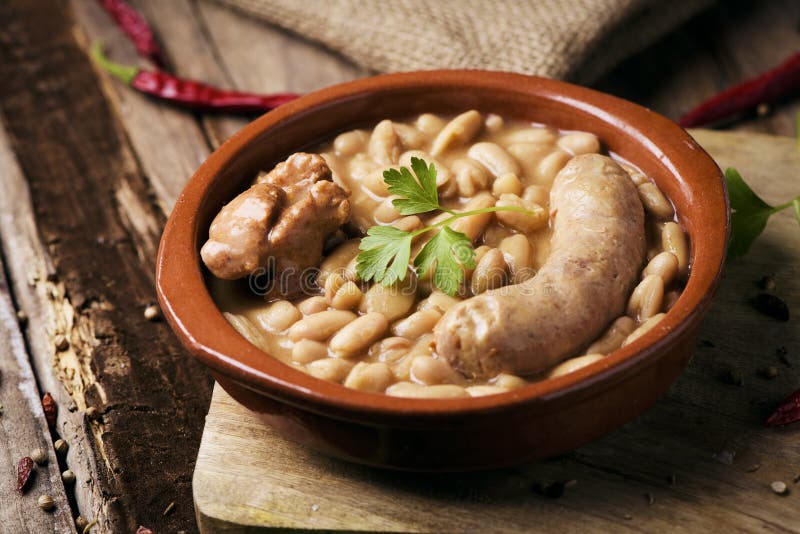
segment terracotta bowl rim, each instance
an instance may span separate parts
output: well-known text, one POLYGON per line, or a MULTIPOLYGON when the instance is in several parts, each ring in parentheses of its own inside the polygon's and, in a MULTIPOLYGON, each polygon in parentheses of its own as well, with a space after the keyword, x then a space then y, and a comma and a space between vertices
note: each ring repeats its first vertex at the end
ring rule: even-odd
MULTIPOLYGON (((729 229, 729 209, 724 181, 717 165, 686 131, 672 121, 641 106, 601 92, 560 81, 519 74, 480 70, 438 70, 379 75, 331 86, 302 97, 260 117, 240 130, 209 156, 183 190, 166 225, 158 251, 156 281, 158 300, 171 327, 191 353, 214 371, 253 391, 306 409, 347 419, 371 418, 377 421, 465 416, 517 407, 544 404, 583 393, 600 384, 620 380, 667 352, 706 312, 720 279, 729 229), (450 399, 410 399, 358 391, 312 377, 277 360, 250 344, 228 324, 209 296, 199 257, 198 234, 204 234, 194 216, 201 208, 211 184, 247 146, 278 125, 312 109, 333 108, 339 102, 360 98, 376 92, 425 89, 492 90, 541 97, 579 109, 635 137, 652 151, 660 147, 651 137, 671 141, 661 152, 668 168, 693 167, 697 176, 713 173, 720 179, 711 195, 692 195, 702 199, 701 209, 714 210, 714 220, 722 223, 722 240, 694 239, 691 246, 693 263, 688 283, 677 302, 656 327, 631 344, 578 371, 497 395, 450 399), (188 308, 198 310, 220 329, 212 334, 205 332, 207 322, 186 318, 188 308), (175 249, 189 253, 189 261, 180 253, 172 254, 175 249), (243 362, 241 355, 246 353, 251 361, 243 362), (263 357, 253 365, 258 353, 263 357)), ((696 186, 689 175, 682 174, 690 188, 696 186)))

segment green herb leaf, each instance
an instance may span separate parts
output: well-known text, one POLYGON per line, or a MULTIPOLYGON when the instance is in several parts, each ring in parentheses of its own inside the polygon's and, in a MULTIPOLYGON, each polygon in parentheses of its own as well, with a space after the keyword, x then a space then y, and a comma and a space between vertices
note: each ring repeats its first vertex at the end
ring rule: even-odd
POLYGON ((756 195, 744 181, 736 170, 728 167, 725 172, 725 177, 731 209, 731 237, 728 249, 728 259, 735 259, 746 254, 754 241, 763 231, 770 216, 793 205, 798 223, 800 223, 800 196, 780 206, 771 206, 756 195))
POLYGON ((416 180, 407 167, 402 167, 399 171, 395 169, 389 169, 383 173, 384 180, 388 186, 389 193, 402 197, 392 201, 394 206, 403 215, 413 215, 441 209, 438 198, 436 183, 437 172, 433 163, 428 167, 424 160, 412 156, 411 161, 411 167, 416 175, 416 180))
POLYGON ((390 285, 397 281, 402 281, 406 275, 410 259, 412 238, 413 236, 409 233, 391 226, 373 226, 368 230, 367 235, 361 242, 359 246, 360 252, 357 258, 356 271, 360 279, 366 281, 373 279, 386 285, 390 285))
POLYGON ((475 252, 468 236, 445 226, 425 245, 415 258, 414 262, 418 275, 423 275, 435 264, 433 276, 433 285, 447 294, 452 296, 456 294, 459 286, 464 281, 464 268, 475 268, 475 252))

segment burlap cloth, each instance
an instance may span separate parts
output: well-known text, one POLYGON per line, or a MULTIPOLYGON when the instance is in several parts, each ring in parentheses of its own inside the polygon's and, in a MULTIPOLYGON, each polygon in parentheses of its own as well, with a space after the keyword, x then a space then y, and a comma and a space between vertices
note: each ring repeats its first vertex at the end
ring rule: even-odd
POLYGON ((217 0, 323 44, 369 69, 386 72, 442 68, 483 68, 535 74, 587 83, 592 81, 623 59, 647 46, 703 8, 714 0, 306 0, 217 0))

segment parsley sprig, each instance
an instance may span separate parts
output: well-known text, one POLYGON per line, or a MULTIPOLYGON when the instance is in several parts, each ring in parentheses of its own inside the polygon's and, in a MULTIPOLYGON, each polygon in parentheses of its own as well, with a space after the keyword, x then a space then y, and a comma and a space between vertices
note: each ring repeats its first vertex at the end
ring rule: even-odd
POLYGON ((416 272, 419 276, 433 269, 432 278, 433 285, 449 295, 455 295, 465 276, 464 271, 475 267, 475 252, 471 240, 466 234, 452 229, 449 225, 457 219, 469 216, 500 211, 513 211, 536 215, 532 211, 516 206, 497 206, 461 212, 457 212, 440 204, 436 184, 437 171, 433 163, 429 165, 421 158, 411 158, 411 168, 390 169, 382 173, 390 194, 399 196, 392 202, 401 215, 413 215, 439 211, 449 213, 450 217, 410 233, 391 226, 372 226, 359 245, 361 251, 357 257, 356 271, 359 278, 365 281, 373 280, 388 286, 405 279, 411 257, 412 242, 416 236, 439 230, 423 247, 412 261, 416 272))
POLYGON ((799 224, 800 222, 800 195, 789 201, 778 206, 771 206, 759 197, 745 182, 736 169, 728 168, 725 172, 725 179, 727 187, 731 211, 731 237, 728 248, 728 259, 734 259, 745 255, 755 240, 764 230, 768 220, 772 215, 792 206, 799 224))

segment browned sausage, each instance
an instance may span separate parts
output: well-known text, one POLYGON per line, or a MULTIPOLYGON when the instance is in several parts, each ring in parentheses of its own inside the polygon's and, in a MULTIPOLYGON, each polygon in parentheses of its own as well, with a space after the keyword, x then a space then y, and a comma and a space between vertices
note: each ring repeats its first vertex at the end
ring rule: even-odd
POLYGON ((551 255, 534 278, 523 283, 489 291, 460 303, 449 310, 435 327, 435 343, 438 354, 467 376, 489 378, 501 372, 526 375, 540 372, 575 352, 597 337, 610 322, 624 312, 629 293, 640 274, 645 255, 644 212, 635 186, 625 171, 610 158, 593 153, 573 158, 558 174, 553 185, 550 204, 554 227, 551 255))

